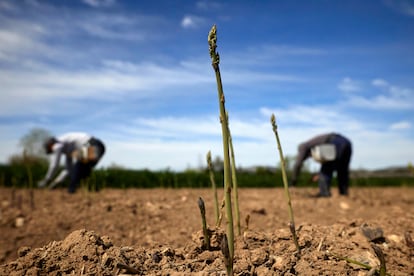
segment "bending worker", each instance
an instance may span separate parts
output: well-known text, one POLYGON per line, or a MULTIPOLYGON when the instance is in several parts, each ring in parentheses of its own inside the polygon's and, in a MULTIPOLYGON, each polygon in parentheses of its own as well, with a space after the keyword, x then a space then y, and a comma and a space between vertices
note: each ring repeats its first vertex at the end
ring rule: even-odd
POLYGON ((338 186, 340 195, 347 195, 349 186, 349 169, 352 151, 352 145, 349 139, 337 133, 330 133, 317 136, 307 141, 300 144, 298 148, 298 153, 293 170, 292 180, 291 184, 294 186, 296 184, 303 162, 308 158, 312 156, 314 160, 321 163, 320 171, 316 179, 318 181, 319 193, 315 196, 320 197, 327 197, 331 196, 330 189, 331 182, 334 170, 337 174, 338 186))
POLYGON ((92 170, 105 153, 105 146, 100 140, 88 134, 79 132, 74 132, 72 133, 67 133, 58 137, 51 137, 46 140, 44 145, 46 153, 51 155, 49 167, 47 172, 45 178, 38 183, 38 187, 46 187, 53 188, 64 180, 68 175, 70 176, 69 193, 74 193, 79 185, 80 181, 90 175, 92 170), (59 167, 62 156, 65 156, 65 167, 55 179, 54 177, 59 167))

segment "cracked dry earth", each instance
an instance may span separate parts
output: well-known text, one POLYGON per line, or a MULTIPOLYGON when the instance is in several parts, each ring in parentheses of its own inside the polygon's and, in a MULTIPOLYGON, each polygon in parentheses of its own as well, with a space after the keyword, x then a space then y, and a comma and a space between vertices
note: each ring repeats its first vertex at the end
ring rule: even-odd
MULTIPOLYGON (((96 193, 89 193, 80 189, 75 195, 68 195, 64 189, 50 190, 36 190, 0 188, 0 275, 227 275, 220 243, 226 227, 224 221, 219 229, 215 227, 213 195, 210 189, 130 189, 126 190, 106 189, 96 193), (211 250, 206 250, 203 245, 202 224, 197 202, 200 196, 204 199, 210 237, 211 250)), ((241 225, 241 235, 235 235, 234 275, 379 275, 382 254, 388 275, 414 275, 414 188, 352 188, 348 197, 340 197, 334 189, 332 198, 310 198, 308 194, 317 193, 315 188, 296 188, 291 190, 291 194, 300 251, 298 255, 288 225, 289 221, 288 210, 283 189, 239 189, 239 198, 241 225)), ((224 196, 219 191, 219 199, 224 196)))

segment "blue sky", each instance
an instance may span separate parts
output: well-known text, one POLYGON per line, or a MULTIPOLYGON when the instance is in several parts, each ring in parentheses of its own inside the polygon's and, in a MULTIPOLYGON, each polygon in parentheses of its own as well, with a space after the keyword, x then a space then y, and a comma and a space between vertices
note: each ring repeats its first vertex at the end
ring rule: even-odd
POLYGON ((115 164, 129 168, 158 170, 163 169, 180 170, 205 166, 205 155, 210 149, 213 156, 223 156, 216 83, 208 50, 207 35, 213 24, 217 25, 221 73, 237 163, 238 167, 273 166, 279 162, 277 149, 270 122, 271 113, 275 113, 284 154, 294 156, 299 143, 321 133, 335 131, 349 137, 353 143, 352 168, 376 169, 391 166, 405 166, 414 159, 414 2, 401 0, 299 1, 176 1, 164 0, 142 1, 92 0, 18 1, 0 0, 0 162, 7 162, 9 155, 22 151, 18 145, 19 139, 35 127, 44 128, 57 135, 72 131, 86 131, 102 139, 107 144, 107 152, 100 165, 105 167, 115 164))

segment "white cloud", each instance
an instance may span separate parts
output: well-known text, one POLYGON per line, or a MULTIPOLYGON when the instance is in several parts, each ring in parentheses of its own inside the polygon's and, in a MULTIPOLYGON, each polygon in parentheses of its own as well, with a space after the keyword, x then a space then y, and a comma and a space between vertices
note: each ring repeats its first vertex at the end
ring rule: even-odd
POLYGON ((359 132, 354 132, 351 137, 353 148, 353 154, 351 162, 351 167, 356 168, 383 168, 391 165, 396 166, 406 166, 408 163, 413 161, 414 151, 414 140, 400 136, 398 132, 383 130, 375 131, 366 129, 359 132))
POLYGON ((377 78, 379 79, 375 79, 372 81, 372 85, 377 87, 384 88, 388 87, 389 86, 388 82, 382 79, 377 78))
POLYGON ((181 22, 181 26, 186 29, 191 28, 198 28, 202 24, 205 22, 204 18, 197 16, 191 15, 188 15, 184 16, 181 22))
POLYGON ((162 117, 160 118, 139 118, 133 121, 139 129, 145 131, 147 135, 159 137, 161 139, 170 138, 184 140, 192 139, 195 137, 203 137, 203 135, 209 135, 220 136, 220 130, 217 126, 218 122, 218 118, 208 117, 193 118, 189 117, 162 117))
MULTIPOLYGON (((184 89, 177 88, 211 83, 215 80, 205 74, 200 64, 197 68, 185 62, 171 67, 155 64, 145 63, 141 64, 129 63, 113 60, 103 62, 101 67, 87 70, 79 69, 74 71, 70 70, 58 69, 48 66, 38 67, 33 70, 0 70, 0 83, 2 83, 2 93, 0 93, 0 100, 3 104, 0 114, 12 114, 16 115, 31 114, 37 110, 49 109, 55 101, 59 102, 71 100, 112 100, 118 97, 128 95, 136 99, 153 99, 165 94, 165 90, 169 89, 169 94, 164 97, 174 97, 188 92, 184 89)), ((209 69, 206 65, 205 71, 209 69)))
POLYGON ((45 35, 48 31, 40 25, 35 23, 30 24, 27 22, 20 22, 13 20, 5 22, 3 20, 3 24, 11 25, 11 28, 0 28, 0 60, 18 62, 23 61, 35 54, 47 52, 49 53, 54 51, 50 47, 40 42, 41 37, 45 35))
MULTIPOLYGON (((128 13, 116 10, 109 13, 94 9, 95 10, 84 9, 80 10, 72 9, 68 9, 63 12, 58 7, 42 2, 38 4, 29 8, 23 6, 21 11, 24 16, 18 18, 3 16, 0 20, 1 25, 0 31, 12 33, 14 37, 8 35, 10 43, 14 42, 18 38, 19 40, 26 39, 20 43, 14 43, 18 50, 22 48, 33 55, 33 44, 42 46, 44 48, 34 52, 46 56, 51 52, 62 51, 71 51, 70 55, 79 55, 79 50, 87 57, 87 53, 102 48, 106 46, 101 40, 99 47, 92 45, 88 48, 83 49, 78 49, 79 45, 73 43, 79 41, 87 41, 92 38, 98 38, 117 41, 120 46, 123 42, 136 43, 140 43, 162 39, 166 35, 155 30, 164 29, 168 22, 160 16, 135 13, 132 15, 128 13), (72 47, 75 47, 76 52, 72 47)), ((91 5, 102 6, 112 5, 116 1, 110 0, 99 1, 95 0, 88 0, 91 5)), ((1 49, 9 44, 1 43, 1 49)))
POLYGON ((386 95, 380 95, 370 98, 357 96, 349 97, 347 105, 348 104, 353 107, 364 108, 375 110, 409 110, 414 108, 414 102, 410 101, 406 101, 409 99, 391 97, 386 95))
POLYGON ((410 122, 406 121, 401 121, 399 122, 393 123, 390 127, 391 130, 398 130, 411 129, 412 126, 410 122))
MULTIPOLYGON (((346 104, 353 107, 364 108, 375 110, 409 110, 414 108, 414 90, 410 88, 405 88, 393 85, 382 79, 378 78, 371 81, 372 86, 379 90, 369 91, 370 90, 363 91, 358 95, 350 94, 348 95, 346 104)), ((342 84, 344 84, 343 91, 356 91, 353 87, 354 81, 345 79, 342 84)))
POLYGON ((131 16, 114 12, 110 14, 99 13, 93 14, 81 15, 71 14, 69 20, 74 20, 75 22, 69 31, 77 31, 74 29, 78 28, 89 35, 105 39, 117 40, 122 41, 143 42, 157 37, 156 33, 152 31, 153 25, 162 25, 166 23, 158 17, 138 14, 131 16))
POLYGON ((267 117, 270 118, 271 114, 275 114, 276 120, 283 124, 285 124, 303 128, 324 129, 327 131, 332 131, 336 129, 351 129, 358 125, 358 121, 354 121, 354 119, 344 112, 341 112, 340 108, 336 103, 332 103, 332 105, 309 106, 299 105, 293 106, 287 109, 277 109, 261 108, 260 112, 267 117))
POLYGON ((412 99, 414 95, 414 89, 408 88, 404 88, 396 86, 390 86, 390 87, 389 91, 392 96, 392 97, 396 97, 404 99, 410 100, 410 96, 412 99))
POLYGON ((402 98, 407 97, 414 94, 414 89, 406 88, 393 85, 389 84, 386 80, 380 79, 374 79, 371 84, 375 87, 381 88, 383 89, 393 97, 398 97, 402 98))
POLYGON ((107 7, 111 6, 115 4, 116 0, 83 0, 81 1, 88 5, 94 7, 107 7))
POLYGON ((360 84, 356 81, 355 81, 348 77, 345 77, 338 85, 338 89, 345 92, 353 92, 358 91, 362 88, 360 88, 360 84))
MULTIPOLYGON (((122 133, 128 136, 135 137, 139 137, 142 139, 149 139, 168 142, 169 140, 176 141, 196 141, 209 139, 213 139, 221 140, 221 126, 218 114, 209 116, 177 117, 141 118, 133 119, 126 125, 119 125, 113 126, 113 129, 117 129, 117 133, 122 133)), ((230 117, 229 122, 232 136, 234 140, 245 140, 258 142, 267 139, 270 131, 270 125, 267 120, 252 119, 247 121, 237 117, 230 117)))

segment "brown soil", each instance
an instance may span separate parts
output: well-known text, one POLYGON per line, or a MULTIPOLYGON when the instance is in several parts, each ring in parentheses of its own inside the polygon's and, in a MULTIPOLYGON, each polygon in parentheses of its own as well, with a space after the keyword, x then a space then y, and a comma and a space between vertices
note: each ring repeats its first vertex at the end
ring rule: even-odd
MULTIPOLYGON (((64 190, 15 190, 0 187, 0 275, 209 275, 225 275, 224 259, 219 245, 224 232, 224 220, 220 229, 215 229, 215 224, 212 191, 205 189, 134 189, 124 190, 106 189, 94 194, 81 190, 72 196, 64 190), (211 250, 206 250, 203 246, 202 224, 197 202, 200 196, 205 200, 211 239, 211 250)), ((335 191, 331 198, 318 199, 309 197, 316 189, 292 189, 291 194, 299 245, 302 251, 298 255, 288 226, 289 216, 283 189, 239 189, 239 196, 242 234, 236 235, 234 266, 234 275, 375 275, 375 271, 348 261, 357 261, 377 269, 381 268, 378 254, 383 253, 387 272, 391 275, 414 275, 414 188, 353 188, 349 197, 339 197, 335 191), (248 230, 245 220, 249 215, 248 230), (374 247, 379 249, 376 255, 374 247)))

